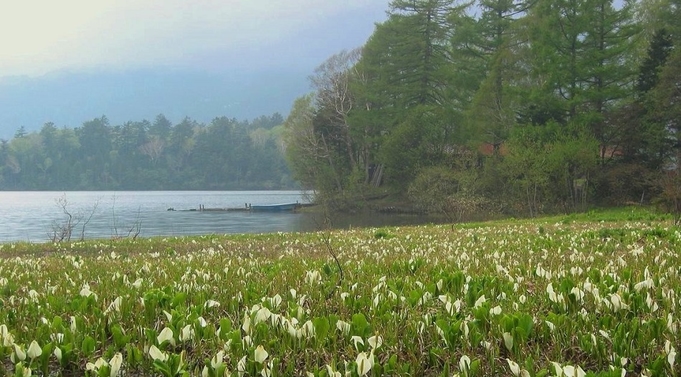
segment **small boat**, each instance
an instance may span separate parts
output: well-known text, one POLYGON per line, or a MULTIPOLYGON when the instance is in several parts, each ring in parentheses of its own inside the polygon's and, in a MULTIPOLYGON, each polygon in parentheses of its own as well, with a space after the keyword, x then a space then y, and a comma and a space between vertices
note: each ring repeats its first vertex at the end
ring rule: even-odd
POLYGON ((254 211, 263 212, 279 212, 294 211, 300 207, 300 203, 294 203, 275 204, 271 205, 250 205, 250 210, 256 212, 254 211))

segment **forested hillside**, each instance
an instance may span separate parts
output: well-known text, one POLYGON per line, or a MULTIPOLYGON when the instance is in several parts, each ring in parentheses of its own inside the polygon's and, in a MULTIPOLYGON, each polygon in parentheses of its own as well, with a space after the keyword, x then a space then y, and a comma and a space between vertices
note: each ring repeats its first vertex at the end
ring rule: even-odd
POLYGON ((88 121, 75 128, 58 128, 52 123, 45 124, 39 132, 27 133, 21 128, 11 140, 2 140, 0 146, 0 190, 181 190, 260 189, 296 188, 283 158, 281 136, 283 117, 279 114, 258 117, 251 122, 241 122, 223 117, 215 119, 208 125, 198 123, 188 118, 175 125, 163 115, 157 116, 153 123, 144 120, 111 126, 105 116, 88 121))
POLYGON ((679 197, 678 164, 681 117, 681 48, 681 12, 679 0, 645 0, 618 2, 607 0, 480 0, 464 4, 449 0, 393 0, 388 10, 389 20, 378 25, 366 45, 354 51, 343 51, 329 58, 312 75, 315 92, 296 101, 285 124, 286 153, 295 176, 303 185, 315 188, 339 207, 356 206, 364 198, 383 192, 396 194, 426 209, 458 217, 474 211, 526 214, 583 209, 593 205, 618 205, 630 202, 673 201, 679 197))

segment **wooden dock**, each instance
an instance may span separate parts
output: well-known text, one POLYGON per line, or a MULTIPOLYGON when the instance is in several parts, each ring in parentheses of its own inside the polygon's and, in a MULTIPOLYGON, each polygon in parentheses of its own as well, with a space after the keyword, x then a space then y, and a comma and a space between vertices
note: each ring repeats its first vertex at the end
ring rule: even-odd
POLYGON ((192 212, 294 212, 298 209, 306 205, 297 202, 295 203, 289 203, 269 205, 252 205, 246 202, 244 207, 229 207, 225 208, 213 207, 206 207, 200 204, 198 209, 193 208, 189 209, 181 209, 177 210, 172 207, 167 209, 167 211, 192 212))

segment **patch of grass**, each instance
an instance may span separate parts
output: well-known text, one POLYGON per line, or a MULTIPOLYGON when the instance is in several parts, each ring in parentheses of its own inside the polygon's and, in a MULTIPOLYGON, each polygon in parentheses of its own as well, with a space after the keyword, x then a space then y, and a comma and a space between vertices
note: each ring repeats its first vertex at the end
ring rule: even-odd
POLYGON ((377 230, 374 234, 374 238, 377 239, 389 239, 394 237, 395 236, 387 231, 388 230, 383 229, 379 229, 381 230, 377 230))

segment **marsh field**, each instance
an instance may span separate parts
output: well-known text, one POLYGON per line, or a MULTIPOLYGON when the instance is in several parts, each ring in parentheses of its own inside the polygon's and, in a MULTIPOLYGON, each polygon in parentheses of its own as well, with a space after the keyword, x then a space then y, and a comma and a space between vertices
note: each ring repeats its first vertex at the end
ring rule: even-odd
POLYGON ((325 232, 155 238, 132 240, 101 240, 53 244, 6 243, 0 245, 0 375, 37 376, 151 376, 533 376, 660 376, 681 374, 676 357, 680 339, 679 305, 681 232, 667 216, 641 209, 624 208, 580 215, 466 224, 339 230, 325 232))

